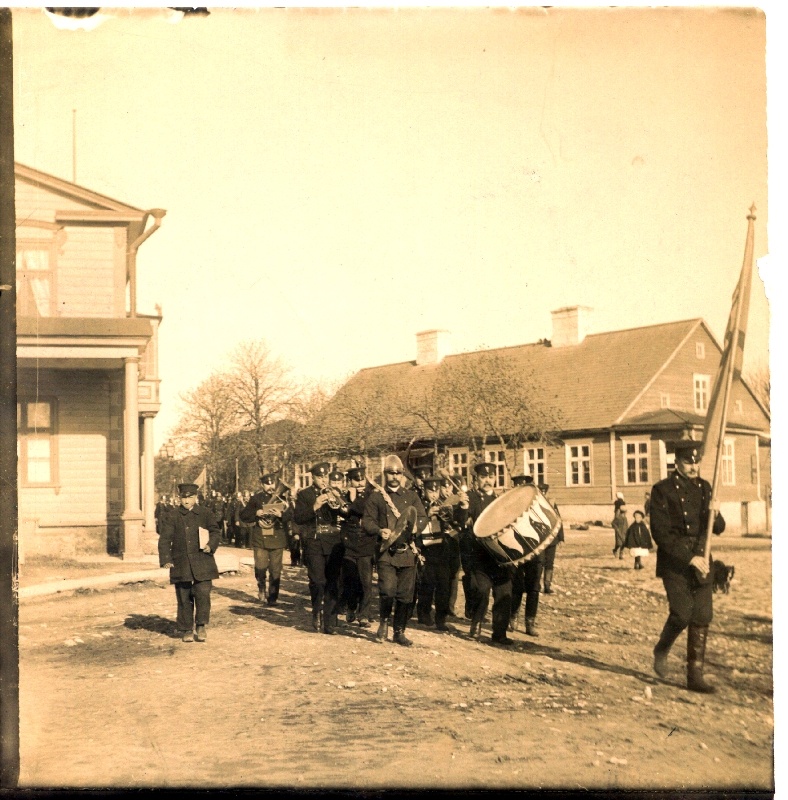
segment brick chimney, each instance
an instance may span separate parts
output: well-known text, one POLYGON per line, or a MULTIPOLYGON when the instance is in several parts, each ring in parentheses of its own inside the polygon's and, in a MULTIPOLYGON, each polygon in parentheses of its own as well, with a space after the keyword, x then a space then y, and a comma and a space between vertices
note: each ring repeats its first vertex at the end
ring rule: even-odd
POLYGON ((417 346, 417 353, 416 362, 417 366, 440 363, 446 355, 449 355, 451 350, 450 343, 450 339, 451 335, 449 331, 441 329, 442 330, 433 330, 423 331, 416 334, 417 346))
POLYGON ((589 332, 592 308, 578 305, 560 308, 551 312, 553 333, 551 341, 552 347, 565 347, 580 344, 589 332))

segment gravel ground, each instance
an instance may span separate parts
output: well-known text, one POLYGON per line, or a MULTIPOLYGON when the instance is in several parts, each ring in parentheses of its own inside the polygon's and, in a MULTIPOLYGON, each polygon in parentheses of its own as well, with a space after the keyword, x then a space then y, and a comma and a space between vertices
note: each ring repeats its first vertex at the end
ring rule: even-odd
POLYGON ((375 643, 372 631, 346 625, 338 637, 311 632, 305 569, 286 567, 280 604, 272 609, 258 603, 250 570, 224 577, 214 583, 212 620, 207 643, 182 644, 174 631, 175 597, 171 587, 147 583, 105 591, 86 591, 21 605, 20 614, 21 785, 29 787, 100 787, 423 788, 761 790, 773 789, 771 540, 722 536, 714 554, 737 567, 730 595, 717 594, 707 656, 707 673, 719 689, 712 697, 689 693, 684 688, 685 636, 674 645, 669 680, 660 682, 651 671, 651 650, 668 611, 652 556, 642 572, 611 556, 612 531, 570 532, 558 551, 553 595, 541 595, 538 639, 516 632, 511 650, 489 646, 489 624, 481 643, 467 639, 468 621, 455 622, 456 633, 442 634, 414 624, 409 630, 414 647, 375 643))

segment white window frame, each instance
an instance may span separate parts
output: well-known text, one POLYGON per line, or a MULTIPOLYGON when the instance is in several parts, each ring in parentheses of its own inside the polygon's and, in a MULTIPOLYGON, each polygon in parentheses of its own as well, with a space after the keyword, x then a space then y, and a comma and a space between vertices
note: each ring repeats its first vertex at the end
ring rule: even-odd
POLYGON ((448 448, 448 458, 449 472, 459 477, 463 484, 469 485, 470 451, 468 447, 464 448, 448 448))
POLYGON ((19 399, 17 406, 18 449, 20 484, 24 488, 58 487, 59 482, 57 435, 57 404, 54 398, 23 398, 19 399), (31 407, 39 404, 48 406, 49 426, 38 426, 35 421, 30 420, 31 407), (46 462, 49 472, 47 480, 36 480, 31 478, 31 464, 46 462), (46 443, 47 457, 43 459, 34 455, 38 443, 46 443))
POLYGON ((696 354, 697 359, 705 359, 705 344, 702 342, 695 342, 696 354))
POLYGON ((723 449, 721 463, 721 482, 723 486, 736 486, 735 455, 735 444, 734 439, 726 437, 723 441, 723 449))
POLYGON ((55 315, 56 301, 56 264, 57 248, 54 240, 21 238, 16 241, 16 275, 18 316, 50 317, 55 315), (29 268, 26 264, 27 255, 35 253, 46 254, 46 268, 29 268))
POLYGON ((625 485, 648 485, 652 483, 651 478, 651 440, 647 439, 632 437, 622 439, 622 469, 623 481, 625 485), (635 475, 636 479, 633 481, 629 481, 629 470, 628 463, 631 457, 635 459, 635 475), (646 470, 646 475, 645 479, 641 479, 641 460, 645 458, 646 470), (627 450, 631 446, 636 448, 635 453, 630 455, 627 450), (641 451, 641 445, 645 445, 645 452, 641 451))
POLYGON ((696 413, 706 413, 708 410, 708 406, 710 398, 710 375, 707 374, 693 373, 693 406, 696 413))
POLYGON ((536 446, 532 447, 523 447, 523 464, 524 472, 531 475, 535 484, 537 485, 546 483, 546 447, 542 446, 536 446))
POLYGON ((499 447, 493 448, 485 448, 484 454, 486 463, 493 463, 496 468, 496 477, 495 488, 502 488, 506 486, 507 467, 505 458, 506 452, 505 448, 499 447))
POLYGON ((295 466, 295 482, 297 491, 301 489, 306 488, 312 484, 312 476, 310 470, 311 465, 307 463, 297 463, 295 466))
POLYGON ((660 393, 660 408, 665 409, 671 407, 671 399, 669 393, 660 393))
POLYGON ((593 442, 589 439, 569 443, 565 443, 565 454, 566 486, 572 488, 580 488, 594 485, 593 460, 593 442), (572 482, 572 465, 575 461, 580 465, 587 461, 588 463, 588 481, 580 480, 584 475, 584 471, 578 466, 578 475, 579 479, 577 483, 572 482), (577 449, 577 455, 573 455, 572 450, 577 449), (584 448, 588 449, 587 455, 583 452, 584 448))

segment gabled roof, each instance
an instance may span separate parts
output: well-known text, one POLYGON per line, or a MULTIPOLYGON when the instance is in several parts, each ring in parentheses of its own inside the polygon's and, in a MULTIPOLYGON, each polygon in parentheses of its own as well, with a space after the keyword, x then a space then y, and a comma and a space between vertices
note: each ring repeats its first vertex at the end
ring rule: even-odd
POLYGON ((91 206, 100 211, 108 211, 138 217, 144 215, 145 211, 121 202, 81 186, 19 163, 15 161, 15 178, 26 182, 30 184, 70 198, 76 201, 91 206))
MULTIPOLYGON (((535 373, 542 385, 537 400, 556 408, 563 432, 609 429, 617 422, 699 326, 707 327, 699 318, 682 321, 589 335, 581 344, 556 348, 540 343, 520 345, 482 352, 494 353, 516 374, 535 373)), ((417 365, 412 361, 362 369, 345 384, 325 410, 320 424, 344 424, 341 420, 332 417, 332 411, 350 398, 362 405, 365 397, 384 391, 419 394, 434 380, 440 365, 417 365)), ((406 426, 411 433, 407 438, 431 438, 427 426, 414 421, 391 419, 392 431, 406 426)), ((478 356, 478 352, 448 356, 443 360, 446 364, 478 356)))

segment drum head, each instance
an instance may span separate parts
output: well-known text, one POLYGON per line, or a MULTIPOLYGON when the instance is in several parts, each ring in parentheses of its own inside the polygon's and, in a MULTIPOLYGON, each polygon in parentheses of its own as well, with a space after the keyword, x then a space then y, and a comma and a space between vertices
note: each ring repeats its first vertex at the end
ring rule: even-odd
POLYGON ((473 531, 476 537, 483 538, 493 536, 526 512, 532 504, 537 494, 537 488, 531 484, 526 486, 515 487, 504 493, 484 509, 474 524, 473 531))

